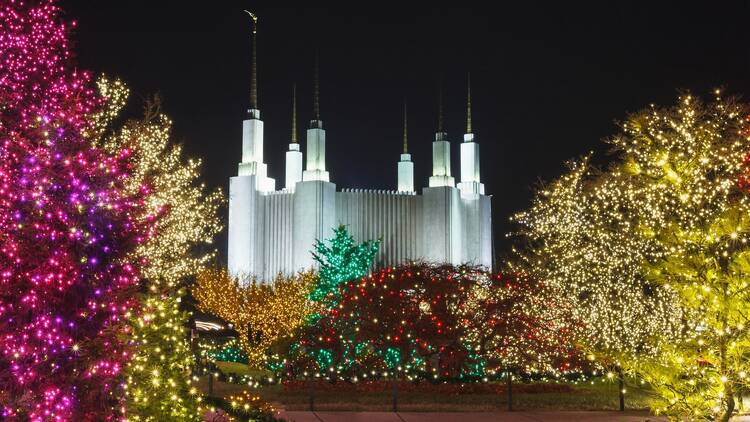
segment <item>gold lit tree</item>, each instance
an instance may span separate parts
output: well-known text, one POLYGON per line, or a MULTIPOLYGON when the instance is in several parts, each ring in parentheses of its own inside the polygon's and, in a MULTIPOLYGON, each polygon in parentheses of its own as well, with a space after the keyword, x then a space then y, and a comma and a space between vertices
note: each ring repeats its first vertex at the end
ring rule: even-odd
POLYGON ((143 293, 138 296, 140 303, 137 311, 130 315, 127 335, 133 347, 130 361, 125 369, 126 383, 125 398, 129 421, 185 420, 201 420, 197 390, 191 384, 190 370, 194 363, 186 328, 189 314, 180 309, 180 302, 186 292, 184 286, 187 278, 196 274, 216 253, 211 245, 213 237, 221 230, 217 212, 224 200, 220 190, 208 191, 199 179, 201 161, 184 159, 181 147, 170 142, 171 121, 161 112, 158 96, 147 102, 142 119, 129 121, 116 131, 111 131, 112 121, 118 117, 127 100, 129 89, 120 81, 103 77, 97 82, 101 94, 109 99, 109 106, 94 116, 96 122, 94 138, 103 148, 115 151, 126 149, 131 155, 132 174, 125 189, 149 189, 149 198, 138 217, 145 220, 159 216, 149 237, 135 253, 148 259, 142 262, 143 293))
POLYGON ((618 179, 602 173, 591 167, 589 155, 580 160, 569 162, 569 172, 538 191, 531 208, 513 217, 519 228, 515 234, 522 240, 522 247, 516 250, 517 259, 511 266, 516 270, 529 272, 557 292, 556 296, 565 298, 579 328, 575 338, 591 359, 607 367, 622 367, 626 358, 654 356, 659 344, 673 340, 671 335, 679 332, 679 310, 674 305, 672 293, 645 279, 642 263, 653 254, 654 246, 634 234, 636 229, 625 210, 618 179))
POLYGON ((750 252, 747 241, 750 230, 750 199, 742 187, 746 159, 750 145, 749 108, 734 98, 723 98, 718 90, 712 101, 705 103, 690 95, 683 95, 676 106, 664 109, 653 107, 630 117, 623 126, 623 133, 611 141, 622 156, 622 178, 632 182, 628 197, 639 224, 640 237, 656 244, 660 254, 644 264, 647 279, 674 293, 683 312, 682 341, 661 344, 658 359, 639 363, 635 368, 664 398, 657 410, 674 417, 728 421, 734 412, 736 395, 747 386, 746 374, 750 369, 750 352, 748 276, 750 272, 750 252))
POLYGON ((747 276, 750 270, 747 242, 750 204, 745 187, 746 159, 750 145, 748 107, 733 98, 724 98, 718 90, 713 100, 705 103, 688 94, 681 96, 677 105, 669 108, 650 107, 626 118, 621 133, 611 139, 617 158, 608 171, 600 173, 590 170, 585 162, 573 166, 573 171, 540 193, 530 210, 516 216, 529 247, 520 253, 526 266, 569 291, 567 298, 591 312, 584 343, 612 353, 617 363, 636 373, 652 385, 661 398, 654 409, 677 420, 683 419, 728 421, 734 412, 737 393, 747 388, 747 374, 750 369, 750 338, 747 319, 750 312, 747 276), (618 324, 615 316, 626 315, 618 324))
POLYGON ((237 332, 240 346, 248 357, 248 364, 252 367, 261 368, 266 366, 270 350, 277 342, 291 338, 315 308, 308 297, 317 280, 315 272, 301 272, 293 276, 278 275, 271 284, 258 282, 254 279, 246 286, 240 285, 238 280, 232 277, 223 269, 207 269, 199 273, 192 293, 200 310, 218 317, 230 323, 237 332))

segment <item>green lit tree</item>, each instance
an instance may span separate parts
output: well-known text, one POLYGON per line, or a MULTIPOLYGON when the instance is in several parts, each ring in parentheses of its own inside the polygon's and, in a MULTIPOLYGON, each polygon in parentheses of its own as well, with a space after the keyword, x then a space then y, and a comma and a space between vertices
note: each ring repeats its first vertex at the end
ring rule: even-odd
POLYGON ((183 421, 201 421, 200 408, 202 399, 196 387, 191 384, 191 368, 194 364, 194 358, 187 339, 188 333, 184 323, 190 316, 187 312, 180 310, 180 300, 183 293, 159 296, 152 294, 146 295, 140 299, 140 311, 132 315, 128 322, 133 329, 132 336, 138 347, 126 369, 126 393, 128 421, 156 421, 160 420, 183 421))
POLYGON ((312 253, 315 261, 319 263, 319 275, 317 284, 311 292, 309 298, 313 301, 322 303, 330 307, 337 303, 339 296, 338 287, 344 282, 365 276, 370 268, 377 253, 380 241, 366 241, 357 245, 345 226, 341 225, 334 230, 334 238, 325 241, 317 240, 315 244, 315 249, 312 253))

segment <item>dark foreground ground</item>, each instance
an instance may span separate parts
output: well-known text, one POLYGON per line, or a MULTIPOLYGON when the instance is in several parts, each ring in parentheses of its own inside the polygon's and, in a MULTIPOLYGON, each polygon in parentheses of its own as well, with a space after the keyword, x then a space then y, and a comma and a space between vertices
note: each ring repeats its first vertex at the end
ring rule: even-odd
POLYGON ((666 422, 667 418, 657 418, 649 415, 648 411, 629 411, 625 412, 609 411, 530 411, 508 412, 403 412, 399 413, 385 412, 321 412, 283 411, 279 416, 297 422, 455 422, 556 422, 634 422, 655 421, 666 422))
MULTIPOLYGON (((594 417, 596 412, 616 411, 619 406, 618 388, 616 383, 596 381, 593 385, 589 383, 570 385, 567 391, 556 391, 527 393, 515 391, 513 395, 513 408, 520 415, 537 413, 582 412, 585 416, 594 417)), ((494 415, 494 419, 507 413, 507 395, 482 393, 460 394, 418 390, 414 391, 398 391, 397 410, 415 418, 422 414, 449 414, 457 412, 472 412, 477 415, 494 415)), ((313 392, 314 408, 315 412, 342 412, 352 418, 364 411, 370 416, 382 413, 392 415, 393 398, 391 391, 328 391, 318 388, 313 392)), ((276 407, 291 412, 305 412, 310 410, 310 392, 306 389, 289 391, 278 385, 251 389, 251 391, 276 407)), ((645 414, 654 393, 634 383, 628 384, 625 399, 627 411, 643 411, 637 415, 645 414)), ((249 388, 242 385, 214 382, 213 397, 223 397, 249 388)), ((197 383, 200 390, 207 394, 207 381, 203 378, 197 383)), ((516 386, 517 390, 522 390, 522 386, 516 386)), ((425 419, 412 419, 416 422, 425 419)), ((438 419, 437 421, 456 419, 438 419)), ((471 418, 462 420, 469 422, 471 418)))

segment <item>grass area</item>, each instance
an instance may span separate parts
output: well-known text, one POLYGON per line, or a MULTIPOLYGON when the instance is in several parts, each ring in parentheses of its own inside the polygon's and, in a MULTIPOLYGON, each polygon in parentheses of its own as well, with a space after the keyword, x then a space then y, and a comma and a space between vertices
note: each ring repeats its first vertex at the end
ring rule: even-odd
MULTIPOLYGON (((513 408, 520 410, 614 410, 618 408, 619 402, 616 384, 604 384, 600 382, 593 386, 575 387, 573 393, 517 393, 513 395, 513 408)), ((417 392, 400 392, 397 397, 399 411, 491 411, 507 409, 507 394, 428 394, 417 392)), ((315 392, 315 409, 322 410, 378 411, 390 411, 392 404, 392 396, 390 392, 367 393, 325 392, 315 392)), ((273 386, 257 390, 260 395, 269 401, 281 404, 288 410, 305 410, 309 408, 309 393, 293 392, 284 392, 281 386, 273 386)), ((646 409, 651 393, 641 388, 631 387, 626 395, 626 405, 628 409, 646 409)))
POLYGON ((233 375, 241 376, 248 375, 254 378, 267 378, 273 374, 269 371, 260 369, 251 369, 248 365, 240 363, 232 362, 216 362, 216 366, 224 373, 228 375, 233 375))
MULTIPOLYGON (((616 383, 604 382, 598 379, 594 384, 572 385, 572 392, 526 393, 514 392, 513 397, 513 407, 517 410, 617 410, 619 405, 618 388, 616 383)), ((494 411, 507 409, 507 394, 448 394, 401 391, 397 397, 399 411, 494 411)), ((392 396, 390 391, 369 393, 341 391, 316 391, 314 395, 315 409, 322 411, 390 411, 392 407, 392 396)), ((288 392, 280 384, 253 389, 259 396, 272 403, 287 410, 308 410, 310 398, 309 391, 288 392)), ((626 386, 627 393, 625 397, 626 408, 630 410, 647 409, 649 402, 653 395, 652 391, 629 382, 626 386)), ((214 387, 214 396, 221 396, 240 391, 246 387, 238 385, 215 382, 214 387)), ((207 393, 207 382, 203 378, 197 386, 207 393)))

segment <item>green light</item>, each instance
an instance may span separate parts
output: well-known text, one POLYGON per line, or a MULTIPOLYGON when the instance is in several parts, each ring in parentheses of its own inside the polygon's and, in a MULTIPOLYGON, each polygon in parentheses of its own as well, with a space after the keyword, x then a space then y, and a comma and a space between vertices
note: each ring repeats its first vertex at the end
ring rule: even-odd
POLYGON ((326 241, 316 241, 313 257, 320 264, 318 283, 309 295, 310 300, 323 303, 330 307, 335 306, 339 298, 338 287, 343 282, 360 278, 366 275, 372 264, 379 247, 380 241, 367 241, 357 245, 343 224, 334 230, 334 238, 326 241))

